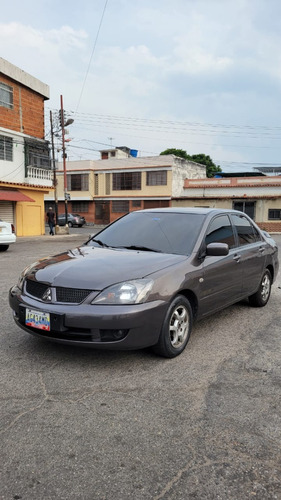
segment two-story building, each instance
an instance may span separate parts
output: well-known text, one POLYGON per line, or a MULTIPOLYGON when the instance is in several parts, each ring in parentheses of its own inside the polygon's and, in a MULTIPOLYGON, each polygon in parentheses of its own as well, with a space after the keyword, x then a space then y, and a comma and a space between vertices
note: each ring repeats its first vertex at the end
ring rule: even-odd
MULTIPOLYGON (((67 191, 71 198, 68 204, 68 212, 78 213, 84 216, 88 222, 94 222, 98 224, 108 224, 128 212, 139 209, 163 207, 171 206, 171 200, 181 194, 185 178, 206 178, 205 166, 171 155, 164 155, 149 157, 136 157, 136 151, 125 147, 101 151, 101 160, 66 161, 67 191)), ((58 207, 59 213, 64 213, 64 177, 63 164, 59 162, 56 170, 58 207)), ((45 207, 49 206, 55 196, 51 193, 45 197, 45 207)))
POLYGON ((4 59, 0 57, 0 218, 14 224, 18 236, 45 234, 44 194, 48 193, 53 185, 53 174, 51 167, 49 153, 49 143, 45 140, 44 121, 44 103, 49 97, 49 87, 40 81, 4 59))

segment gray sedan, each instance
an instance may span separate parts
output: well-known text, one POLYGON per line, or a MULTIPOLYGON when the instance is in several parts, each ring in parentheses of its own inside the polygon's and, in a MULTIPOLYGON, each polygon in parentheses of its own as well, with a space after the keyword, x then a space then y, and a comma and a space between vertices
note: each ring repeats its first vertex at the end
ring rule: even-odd
MULTIPOLYGON (((76 214, 68 213, 67 220, 68 218, 68 226, 71 227, 75 226, 80 227, 81 227, 86 224, 86 221, 84 217, 78 214, 76 214)), ((61 214, 58 216, 58 220, 57 222, 59 226, 64 226, 66 218, 65 219, 65 214, 61 214)))
POLYGON ((180 354, 188 344, 193 322, 243 299, 247 298, 251 306, 264 307, 270 298, 271 286, 278 272, 278 249, 244 213, 233 210, 169 208, 137 211, 127 214, 98 233, 81 247, 38 261, 24 270, 17 283, 10 291, 9 298, 15 321, 24 330, 40 338, 73 345, 107 349, 134 349, 152 346, 157 354, 171 358, 180 354))

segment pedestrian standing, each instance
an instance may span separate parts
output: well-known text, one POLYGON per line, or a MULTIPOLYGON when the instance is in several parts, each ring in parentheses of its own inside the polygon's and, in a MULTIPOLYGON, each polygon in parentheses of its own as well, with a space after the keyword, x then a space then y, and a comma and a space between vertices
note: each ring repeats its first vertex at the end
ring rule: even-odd
POLYGON ((49 227, 49 233, 50 235, 54 235, 54 229, 53 231, 55 224, 55 214, 52 208, 53 207, 49 207, 49 209, 46 215, 47 220, 49 227))

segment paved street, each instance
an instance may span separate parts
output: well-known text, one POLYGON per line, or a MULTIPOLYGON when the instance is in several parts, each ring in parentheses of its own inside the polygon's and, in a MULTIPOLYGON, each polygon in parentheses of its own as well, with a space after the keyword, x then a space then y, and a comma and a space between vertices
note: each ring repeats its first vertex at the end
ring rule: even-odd
MULTIPOLYGON (((8 289, 17 281, 20 271, 38 258, 78 246, 98 228, 87 227, 80 229, 71 229, 69 235, 19 238, 16 244, 0 255, 1 295, 1 440, 2 444, 1 499, 46 500, 206 500, 273 500, 281 497, 281 272, 273 288, 269 305, 260 309, 250 308, 245 302, 235 305, 197 324, 185 352, 174 360, 160 359, 149 351, 116 352, 88 350, 39 341, 15 326, 8 304, 8 289)), ((281 254, 281 234, 276 237, 281 254)))

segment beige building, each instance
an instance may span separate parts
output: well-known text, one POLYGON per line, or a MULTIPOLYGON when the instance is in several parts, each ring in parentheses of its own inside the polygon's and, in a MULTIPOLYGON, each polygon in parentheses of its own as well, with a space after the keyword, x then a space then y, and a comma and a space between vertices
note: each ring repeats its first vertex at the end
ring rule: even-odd
MULTIPOLYGON (((135 210, 156 207, 166 207, 171 206, 172 199, 181 195, 185 179, 206 178, 205 166, 170 155, 165 156, 143 157, 130 156, 128 148, 116 148, 118 149, 101 151, 102 160, 66 161, 66 177, 64 174, 63 163, 58 163, 56 172, 57 184, 58 212, 64 213, 65 186, 70 199, 68 203, 68 212, 78 213, 84 216, 87 222, 93 222, 97 224, 108 224, 128 212, 135 210)), ((46 207, 54 202, 54 194, 50 193, 45 199, 46 207)))
POLYGON ((255 176, 251 177, 237 177, 194 179, 185 179, 184 186, 181 196, 173 198, 172 206, 188 206, 224 208, 228 208, 240 210, 248 214, 261 228, 271 232, 281 232, 281 176, 255 176))

